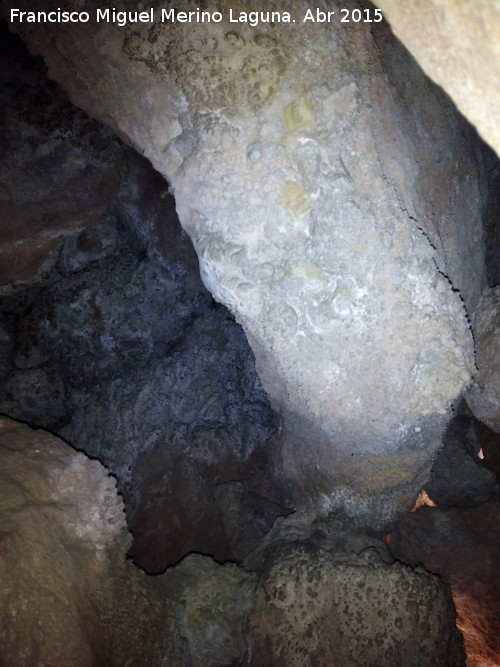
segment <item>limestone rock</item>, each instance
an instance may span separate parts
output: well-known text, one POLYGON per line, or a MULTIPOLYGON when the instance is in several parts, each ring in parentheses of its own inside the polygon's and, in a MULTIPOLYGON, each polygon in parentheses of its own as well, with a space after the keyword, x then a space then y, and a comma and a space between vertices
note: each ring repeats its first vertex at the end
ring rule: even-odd
POLYGON ((97 592, 109 602, 113 593, 113 576, 109 566, 109 557, 118 548, 123 549, 127 541, 126 527, 123 506, 116 493, 115 482, 97 461, 91 461, 48 433, 36 431, 5 418, 0 418, 1 469, 0 530, 3 537, 1 545, 0 591, 2 664, 31 666, 36 663, 74 665, 104 664, 109 657, 99 612, 96 608, 97 592))
POLYGON ((491 501, 474 507, 441 509, 436 507, 423 507, 415 512, 406 515, 399 522, 390 540, 390 548, 397 557, 410 564, 422 563, 427 569, 438 574, 451 585, 458 614, 458 626, 463 634, 468 660, 474 665, 497 665, 500 661, 500 636, 499 611, 500 590, 498 572, 500 536, 500 501, 491 501))
POLYGON ((414 665, 416 656, 425 665, 463 665, 463 654, 459 635, 454 625, 454 610, 447 589, 439 579, 420 570, 385 562, 371 549, 358 556, 336 553, 302 543, 274 544, 255 573, 232 564, 220 565, 207 556, 191 555, 159 577, 147 577, 124 558, 130 539, 115 482, 102 466, 51 435, 1 417, 0 422, 1 483, 0 508, 0 637, 3 664, 30 667, 35 663, 83 667, 89 665, 184 665, 192 667, 230 665, 277 665, 360 664, 414 665))
POLYGON ((482 136, 500 155, 500 92, 497 84, 500 77, 500 8, 498 3, 487 0, 467 0, 458 3, 453 0, 410 0, 403 3, 396 0, 375 0, 375 4, 382 9, 394 32, 416 58, 425 72, 451 96, 462 113, 475 125, 482 136))
POLYGON ((208 557, 192 556, 160 578, 152 579, 124 559, 130 541, 121 500, 116 491, 115 481, 100 464, 75 451, 55 436, 0 417, 1 486, 0 503, 0 639, 2 665, 31 667, 35 664, 64 665, 70 667, 141 665, 207 665, 240 664, 249 654, 250 640, 247 629, 247 617, 252 606, 255 577, 234 565, 220 566, 208 557))
MULTIPOLYGON (((472 340, 458 288, 472 310, 486 278, 481 258, 479 203, 467 133, 449 104, 415 67, 408 75, 408 83, 398 90, 398 61, 402 53, 379 24, 302 22, 305 6, 289 8, 296 23, 229 24, 230 3, 221 1, 222 22, 131 24, 122 28, 104 21, 96 25, 14 25, 33 50, 43 54, 51 75, 69 91, 72 100, 128 138, 171 183, 181 223, 194 242, 205 284, 216 298, 230 308, 247 333, 262 381, 275 409, 283 415, 282 437, 273 454, 278 473, 301 509, 324 514, 349 506, 358 522, 383 528, 421 486, 445 426, 449 404, 469 381, 472 365, 472 340), (424 99, 432 111, 422 120, 418 119, 424 99), (466 280, 480 267, 476 284, 466 280), (467 216, 462 213, 464 200, 470 205, 467 216), (438 171, 446 187, 438 188, 438 171)), ((77 5, 92 12, 92 2, 77 5)), ((359 6, 347 1, 347 10, 359 6)))
POLYGON ((478 371, 474 377, 474 382, 466 394, 467 403, 477 418, 495 431, 500 433, 500 285, 486 291, 475 317, 473 326, 476 351, 476 362, 478 371))
POLYGON ((225 665, 236 665, 255 664, 252 658, 252 640, 248 620, 254 604, 254 595, 256 580, 256 574, 246 572, 234 564, 221 565, 206 556, 192 554, 186 558, 174 568, 170 568, 157 580, 158 592, 164 595, 171 615, 175 615, 175 623, 171 637, 182 649, 182 653, 178 653, 177 660, 168 664, 195 667, 221 667, 225 665))
POLYGON ((450 593, 440 579, 420 569, 415 571, 399 563, 389 564, 383 562, 373 549, 356 556, 343 556, 303 545, 291 545, 271 558, 261 575, 256 593, 256 603, 251 619, 256 644, 255 664, 264 666, 355 665, 361 667, 377 664, 410 666, 416 664, 454 667, 465 664, 461 638, 455 626, 455 611, 450 593))

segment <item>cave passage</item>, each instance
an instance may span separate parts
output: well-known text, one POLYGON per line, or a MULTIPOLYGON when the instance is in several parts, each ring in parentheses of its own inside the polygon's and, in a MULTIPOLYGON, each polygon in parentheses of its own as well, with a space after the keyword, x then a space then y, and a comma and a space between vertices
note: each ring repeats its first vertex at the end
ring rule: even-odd
POLYGON ((498 665, 499 479, 500 161, 441 89, 430 81, 386 24, 234 26, 147 23, 106 26, 102 52, 82 26, 17 27, 32 53, 2 20, 0 27, 0 442, 6 496, 0 505, 0 534, 8 535, 0 559, 6 665, 33 665, 38 654, 55 664, 317 665, 372 664, 374 654, 386 664, 498 665), (47 623, 44 639, 35 632, 40 618, 47 623), (52 598, 70 611, 52 613, 52 598))

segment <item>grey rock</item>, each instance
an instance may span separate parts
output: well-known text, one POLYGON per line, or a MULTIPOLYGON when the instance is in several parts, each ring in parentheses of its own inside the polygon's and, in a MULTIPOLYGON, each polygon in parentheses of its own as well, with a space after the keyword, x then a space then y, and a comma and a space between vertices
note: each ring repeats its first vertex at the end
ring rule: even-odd
POLYGON ((423 487, 433 502, 442 507, 466 507, 476 505, 491 500, 500 496, 500 487, 494 474, 485 461, 478 456, 480 446, 471 420, 464 416, 459 416, 457 420, 453 420, 444 438, 444 446, 440 451, 433 466, 430 479, 423 487), (463 427, 459 430, 456 423, 460 419, 470 426, 467 430, 463 427))
POLYGON ((256 644, 253 665, 348 665, 367 666, 377 664, 410 667, 417 664, 455 667, 466 663, 460 635, 455 626, 455 609, 449 591, 440 579, 419 568, 415 571, 399 563, 384 563, 374 550, 367 550, 358 556, 328 552, 305 545, 288 545, 285 549, 276 552, 266 565, 259 579, 251 622, 256 644))

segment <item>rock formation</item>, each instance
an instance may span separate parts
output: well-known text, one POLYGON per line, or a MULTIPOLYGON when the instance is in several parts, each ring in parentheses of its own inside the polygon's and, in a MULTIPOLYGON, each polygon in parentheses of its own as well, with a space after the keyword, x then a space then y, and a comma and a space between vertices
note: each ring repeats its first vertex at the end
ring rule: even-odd
MULTIPOLYGON (((375 5, 348 0, 324 21, 329 4, 251 8, 262 11, 258 22, 226 0, 203 12, 190 0, 191 21, 176 20, 177 3, 155 4, 142 22, 134 18, 137 8, 122 0, 103 17, 95 0, 71 0, 65 9, 88 13, 89 23, 46 23, 19 20, 19 11, 38 9, 21 0, 13 18, 7 2, 0 0, 0 16, 41 56, 51 76, 92 119, 69 103, 66 93, 45 75, 44 63, 21 49, 13 35, 1 39, 0 99, 4 113, 0 155, 0 411, 32 426, 50 429, 85 455, 45 432, 0 418, 1 642, 7 664, 333 665, 330 664, 463 665, 461 641, 447 583, 418 566, 420 562, 452 586, 470 664, 496 664, 499 654, 493 567, 475 574, 474 547, 487 564, 497 562, 499 386, 497 386, 500 164, 443 92, 427 78, 391 32, 375 5)), ((462 24, 469 2, 422 4, 418 22, 428 20, 433 42, 421 59, 497 150, 494 122, 478 94, 465 99, 464 91, 483 87, 462 24), (443 47, 462 35, 469 61, 461 82, 443 47)), ((427 32, 407 36, 408 9, 381 0, 389 19, 419 57, 427 32)), ((491 54, 496 8, 484 7, 484 54, 491 54)))
POLYGON ((321 24, 303 21, 300 11, 296 23, 229 24, 227 4, 220 3, 223 22, 119 25, 101 22, 91 31, 86 24, 14 25, 33 50, 43 54, 51 75, 68 90, 74 102, 110 125, 148 157, 172 186, 180 221, 194 242, 204 282, 217 300, 227 305, 245 330, 256 357, 257 369, 274 408, 284 417, 273 459, 297 506, 314 514, 344 511, 361 526, 387 526, 396 511, 408 507, 426 475, 448 417, 449 405, 469 380, 472 369, 472 342, 460 292, 470 313, 474 311, 485 283, 479 189, 474 178, 474 138, 447 101, 425 78, 384 27, 374 23, 321 24), (405 79, 399 75, 404 60, 405 79))
POLYGON ((2 665, 21 667, 42 663, 73 666, 174 665, 206 666, 235 665, 286 665, 344 664, 355 659, 357 664, 412 664, 416 654, 423 664, 456 667, 463 664, 463 651, 449 592, 437 576, 397 564, 385 563, 375 551, 347 557, 310 546, 275 546, 264 570, 255 573, 230 564, 222 566, 205 556, 193 555, 157 578, 148 578, 124 558, 128 540, 123 507, 114 483, 102 465, 75 451, 59 439, 6 418, 0 418, 1 489, 0 504, 0 590, 2 665))
MULTIPOLYGON (((5 341, 0 411, 36 426, 49 428, 92 457, 97 457, 115 475, 126 505, 129 523, 134 535, 132 557, 150 572, 161 571, 193 550, 211 554, 219 560, 242 560, 271 526, 276 516, 291 512, 281 489, 269 470, 265 442, 276 429, 271 409, 256 374, 252 355, 242 331, 224 307, 216 305, 199 280, 197 259, 188 238, 180 229, 166 184, 148 163, 75 108, 71 115, 73 122, 62 131, 70 104, 59 89, 47 84, 42 63, 35 61, 27 84, 26 66, 16 78, 15 52, 24 55, 23 49, 8 39, 11 78, 2 89, 3 101, 29 142, 37 166, 37 153, 47 153, 62 174, 73 173, 75 166, 105 180, 101 169, 93 166, 113 155, 116 184, 103 210, 93 211, 93 181, 78 180, 82 193, 89 187, 89 218, 83 231, 71 211, 66 221, 67 229, 53 241, 43 272, 21 281, 5 280, 0 306, 4 316, 0 326, 5 341), (41 128, 30 102, 41 95, 50 105, 57 145, 41 128), (69 151, 75 144, 86 151, 77 158, 69 151), (84 168, 87 153, 93 157, 89 166, 84 168)), ((27 231, 23 207, 13 207, 8 223, 19 231, 30 253, 51 230, 27 231)), ((25 166, 23 190, 37 189, 28 149, 2 164, 10 178, 20 162, 25 166)), ((61 203, 38 201, 37 211, 61 203)))
POLYGON ((463 635, 470 665, 497 665, 500 660, 500 632, 498 602, 500 598, 497 572, 500 538, 499 532, 500 502, 496 500, 465 508, 450 508, 424 507, 402 518, 391 537, 390 544, 392 552, 405 562, 415 565, 420 563, 429 570, 438 574, 451 585, 458 614, 458 625, 463 635))
POLYGON ((100 218, 116 195, 120 181, 120 157, 119 144, 105 127, 94 122, 70 103, 60 89, 46 79, 43 63, 35 60, 17 47, 17 40, 3 29, 0 55, 3 65, 0 77, 0 103, 3 110, 0 174, 0 214, 2 221, 0 241, 0 296, 17 304, 29 294, 27 289, 42 278, 56 263, 59 249, 64 239, 80 231, 100 218))
POLYGON ((451 0, 410 0, 403 3, 396 0, 375 0, 375 4, 382 9, 394 32, 418 61, 424 71, 450 95, 460 110, 477 128, 484 139, 500 154, 500 93, 497 83, 500 77, 500 8, 496 2, 469 0, 458 3, 451 0))
POLYGON ((473 328, 476 351, 476 362, 478 370, 474 377, 474 381, 466 394, 466 400, 474 413, 482 422, 500 434, 500 284, 491 289, 487 289, 474 318, 473 328))
POLYGON ((252 624, 257 640, 256 664, 298 667, 304 665, 355 665, 361 667, 377 664, 398 665, 461 665, 464 659, 461 638, 448 628, 455 623, 455 610, 442 582, 431 576, 421 568, 414 571, 398 563, 391 565, 383 562, 375 550, 368 550, 357 556, 340 555, 302 545, 295 545, 275 552, 269 560, 257 587, 255 607, 252 616, 252 624), (402 630, 405 626, 416 628, 416 635, 406 636, 402 630))

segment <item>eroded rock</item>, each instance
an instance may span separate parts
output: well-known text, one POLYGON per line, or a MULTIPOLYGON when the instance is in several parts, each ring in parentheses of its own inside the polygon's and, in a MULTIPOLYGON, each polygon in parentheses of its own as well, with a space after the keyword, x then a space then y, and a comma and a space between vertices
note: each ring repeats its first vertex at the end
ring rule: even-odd
POLYGON ((141 665, 200 665, 242 664, 249 653, 247 618, 252 605, 255 575, 245 572, 235 565, 219 566, 210 557, 192 556, 157 580, 148 577, 124 558, 130 539, 125 520, 123 503, 116 491, 116 483, 99 462, 90 460, 50 434, 0 417, 1 470, 0 529, 2 536, 0 547, 0 636, 2 664, 29 667, 35 664, 66 665, 70 667, 141 665))
POLYGON ((476 362, 478 370, 473 383, 466 394, 467 403, 477 418, 495 431, 500 433, 500 284, 495 287, 486 290, 474 319, 473 327, 476 350, 476 362))
POLYGON ((416 656, 425 665, 463 665, 463 651, 448 590, 439 579, 419 569, 385 562, 371 549, 359 555, 336 552, 307 543, 273 543, 255 572, 231 564, 219 565, 207 556, 191 555, 159 577, 148 577, 124 558, 130 539, 115 482, 103 467, 51 435, 3 417, 0 421, 1 484, 0 509, 0 600, 2 660, 6 665, 32 666, 35 662, 80 667, 91 665, 183 665, 197 667, 246 664, 255 666, 357 664, 414 665, 416 656))
POLYGON ((124 498, 135 541, 130 555, 150 572, 160 572, 192 551, 209 553, 220 561, 241 561, 269 529, 277 515, 287 515, 291 510, 270 468, 266 442, 275 429, 272 411, 255 372, 253 356, 243 333, 226 309, 214 302, 199 280, 197 259, 187 236, 181 232, 166 184, 143 159, 124 150, 123 181, 118 198, 99 221, 63 242, 55 268, 46 274, 29 308, 5 316, 6 357, 1 411, 39 427, 50 428, 92 457, 97 457, 115 475, 124 498))
MULTIPOLYGON (((117 585, 128 569, 124 561, 116 558, 117 553, 123 553, 129 540, 122 503, 116 492, 115 482, 98 462, 90 460, 46 432, 35 431, 4 417, 0 418, 1 478, 0 520, 2 537, 0 578, 2 663, 30 666, 36 663, 70 665, 115 664, 112 651, 113 635, 118 619, 113 615, 121 604, 122 630, 129 630, 140 641, 144 640, 139 611, 135 629, 131 615, 134 584, 138 591, 137 582, 130 581, 130 599, 127 607, 125 594, 121 593, 117 585)), ((144 650, 149 652, 145 641, 144 650)))
POLYGON ((43 53, 51 75, 66 87, 74 101, 116 129, 145 154, 173 186, 178 214, 198 253, 203 281, 217 299, 228 306, 245 329, 256 357, 257 368, 275 409, 283 414, 283 428, 273 456, 279 473, 300 508, 322 514, 347 508, 351 520, 383 528, 422 485, 448 417, 449 404, 469 381, 472 365, 472 340, 459 291, 473 310, 486 276, 482 261, 480 204, 467 132, 448 101, 413 66, 404 72, 408 83, 401 83, 398 61, 407 58, 382 26, 359 23, 325 25, 301 21, 302 8, 290 10, 298 22, 234 26, 227 22, 229 3, 220 3, 225 20, 219 23, 110 25, 64 25, 40 27, 15 25, 33 50, 43 53), (422 107, 430 110, 420 119, 422 107))
POLYGON ((450 94, 459 109, 478 129, 483 138, 500 154, 500 94, 496 82, 500 77, 500 51, 498 36, 500 32, 500 9, 498 5, 485 0, 457 3, 452 0, 413 0, 403 3, 393 0, 375 0, 375 4, 382 9, 394 32, 417 59, 424 71, 450 94))
POLYGON ((0 101, 3 111, 2 119, 0 181, 0 293, 3 298, 3 308, 16 308, 20 299, 30 296, 27 288, 37 283, 56 263, 60 247, 65 239, 97 221, 117 194, 120 181, 120 146, 110 131, 73 106, 62 91, 46 79, 43 62, 33 58, 17 46, 17 38, 3 30, 0 42, 0 57, 3 63, 0 79, 0 101))
POLYGON ((290 545, 270 558, 260 579, 256 594, 256 604, 251 618, 256 644, 256 663, 265 666, 348 665, 367 666, 377 664, 394 665, 464 665, 464 654, 460 636, 455 626, 455 610, 449 592, 441 580, 420 569, 414 571, 399 563, 385 564, 373 549, 356 556, 344 556, 304 545, 290 545))
POLYGON ((500 508, 500 501, 491 501, 474 507, 441 509, 436 507, 423 507, 415 512, 405 515, 399 522, 390 540, 390 548, 398 558, 413 565, 421 563, 429 570, 438 574, 451 585, 458 614, 458 626, 463 634, 468 658, 473 665, 497 665, 500 661, 500 633, 498 604, 500 593, 498 580, 500 508))
POLYGON ((433 466, 430 479, 425 483, 424 488, 431 500, 437 505, 443 507, 470 507, 500 497, 500 487, 493 471, 489 466, 482 449, 481 439, 477 435, 477 423, 463 414, 459 414, 452 421, 445 435, 443 447, 440 451, 433 466))

